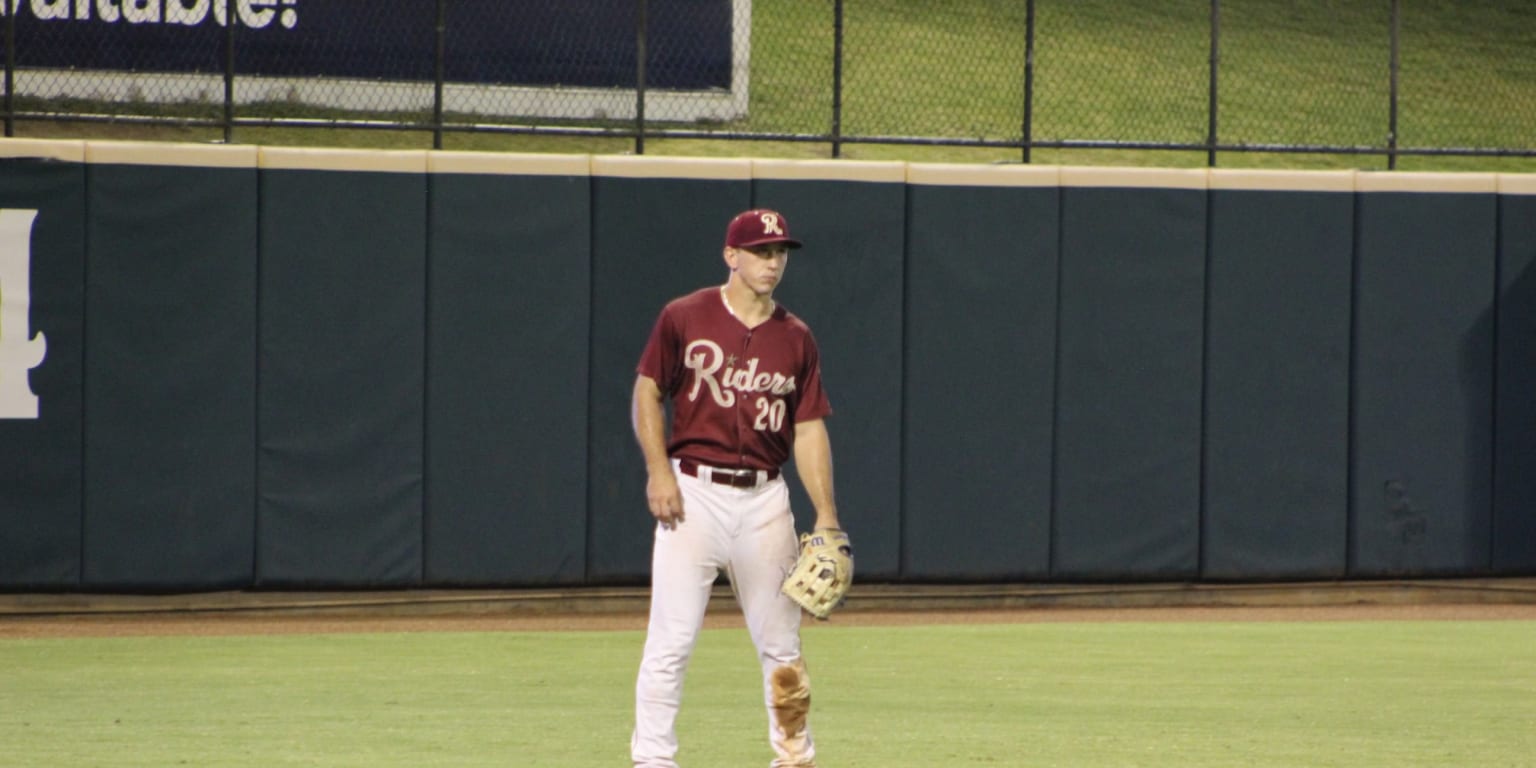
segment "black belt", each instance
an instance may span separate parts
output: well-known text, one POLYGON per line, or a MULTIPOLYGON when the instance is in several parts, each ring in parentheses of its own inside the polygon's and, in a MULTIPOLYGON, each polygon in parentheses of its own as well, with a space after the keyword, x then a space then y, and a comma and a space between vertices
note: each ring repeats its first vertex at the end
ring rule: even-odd
POLYGON ((759 472, 764 473, 764 481, 771 481, 777 478, 780 474, 778 469, 757 470, 748 468, 732 469, 704 466, 686 458, 680 458, 678 463, 681 472, 706 481, 738 488, 752 488, 758 485, 759 472))

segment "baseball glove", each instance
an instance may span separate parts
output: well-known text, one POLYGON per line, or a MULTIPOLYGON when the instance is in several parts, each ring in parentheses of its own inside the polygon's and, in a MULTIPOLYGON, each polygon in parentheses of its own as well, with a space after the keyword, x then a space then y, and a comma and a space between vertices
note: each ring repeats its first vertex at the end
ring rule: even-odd
POLYGON ((853 552, 847 532, 837 529, 826 528, 800 535, 800 556, 781 586, 781 592, 817 619, 824 620, 843 603, 852 584, 854 571, 853 552))

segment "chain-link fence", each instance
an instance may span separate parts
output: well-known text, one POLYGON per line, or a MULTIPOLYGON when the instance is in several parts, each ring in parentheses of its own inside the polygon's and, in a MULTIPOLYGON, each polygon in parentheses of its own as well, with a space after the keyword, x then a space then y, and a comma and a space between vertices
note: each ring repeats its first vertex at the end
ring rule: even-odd
POLYGON ((1028 162, 1043 150, 1140 149, 1204 152, 1212 165, 1223 151, 1383 155, 1390 168, 1404 155, 1536 156, 1536 5, 1488 0, 1307 0, 951 0, 936 4, 903 0, 389 0, 359 4, 316 0, 0 0, 4 21, 4 122, 6 135, 38 121, 131 123, 199 127, 235 141, 241 129, 279 126, 365 128, 429 132, 438 148, 446 135, 479 133, 625 139, 642 153, 647 139, 763 140, 826 143, 835 157, 853 143, 1013 148, 1028 162))

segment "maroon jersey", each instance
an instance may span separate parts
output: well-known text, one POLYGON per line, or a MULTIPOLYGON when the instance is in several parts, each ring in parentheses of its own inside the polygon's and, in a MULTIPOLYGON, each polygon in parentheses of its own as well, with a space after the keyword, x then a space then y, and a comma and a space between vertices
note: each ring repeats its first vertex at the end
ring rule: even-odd
POLYGON ((674 406, 668 454, 719 467, 777 468, 790 458, 796 422, 816 420, 832 413, 822 388, 818 350, 808 325, 779 305, 767 321, 750 330, 729 311, 719 287, 708 287, 672 301, 660 313, 636 370, 655 381, 674 406))

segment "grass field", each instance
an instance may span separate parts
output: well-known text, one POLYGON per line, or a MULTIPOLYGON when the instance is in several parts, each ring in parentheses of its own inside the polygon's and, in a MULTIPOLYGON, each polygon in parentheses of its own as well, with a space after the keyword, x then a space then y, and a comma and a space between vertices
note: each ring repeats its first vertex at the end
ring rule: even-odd
MULTIPOLYGON (((1146 622, 807 627, 805 641, 815 687, 813 716, 823 768, 886 768, 944 766, 1141 766, 1174 768, 1536 766, 1536 621, 1146 622)), ((626 765, 633 676, 643 636, 634 631, 335 634, 210 637, 142 637, 0 640, 0 740, 4 764, 18 768, 72 766, 530 766, 572 768, 626 765)), ((769 757, 756 665, 744 630, 706 630, 691 669, 680 727, 683 764, 695 768, 766 765, 769 757)))
MULTIPOLYGON (((1390 21, 1388 0, 1226 0, 1221 7, 1219 138, 1225 143, 1387 147, 1389 131, 1390 21)), ((1203 143, 1208 131, 1209 3, 1205 0, 1038 0, 1033 139, 1203 143)), ((1022 138, 1024 5, 1013 0, 952 0, 941 7, 904 0, 850 0, 846 3, 843 134, 849 136, 914 136, 1016 140, 1022 138)), ((1399 143, 1403 146, 1536 149, 1536 9, 1524 3, 1429 1, 1402 4, 1399 143)), ((830 4, 807 4, 800 0, 756 0, 753 5, 752 115, 724 129, 825 135, 831 132, 832 40, 830 4)), ((421 148, 432 146, 429 132, 240 127, 235 139, 243 143, 421 148)), ((444 140, 448 149, 616 154, 634 149, 632 139, 449 133, 444 140)), ((828 157, 828 143, 653 139, 645 142, 648 155, 828 157)), ((24 122, 18 135, 208 141, 223 136, 218 129, 24 122)), ((841 154, 850 159, 974 162, 1018 161, 1020 149, 848 144, 841 154)), ((1202 166, 1204 151, 1039 149, 1030 158, 1037 163, 1202 166)), ((1226 152, 1218 163, 1227 167, 1386 168, 1383 156, 1226 152)), ((1536 171, 1536 158, 1404 157, 1399 169, 1536 171)), ((258 114, 281 114, 282 105, 267 105, 258 114)))

